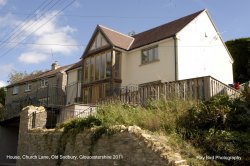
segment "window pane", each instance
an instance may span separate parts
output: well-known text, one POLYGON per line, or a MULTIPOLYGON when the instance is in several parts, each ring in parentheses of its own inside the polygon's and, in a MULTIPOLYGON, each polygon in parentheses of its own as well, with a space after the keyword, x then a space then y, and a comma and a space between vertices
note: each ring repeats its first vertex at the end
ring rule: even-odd
POLYGON ((89 58, 85 60, 84 65, 84 80, 82 80, 86 83, 89 82, 89 58))
POLYGON ((99 80, 100 66, 101 66, 100 61, 101 63, 100 59, 100 56, 101 55, 95 57, 96 62, 95 60, 95 80, 99 80))
POLYGON ((90 61, 90 81, 94 81, 94 67, 95 59, 93 56, 90 61))
POLYGON ((145 63, 149 62, 148 61, 148 55, 147 51, 142 51, 142 64, 145 63))
POLYGON ((149 49, 148 51, 149 61, 150 62, 154 60, 154 54, 153 49, 149 49))
POLYGON ((158 60, 158 47, 153 47, 155 48, 146 49, 148 50, 143 50, 142 52, 141 59, 142 57, 141 61, 142 59, 142 64, 154 61, 154 60, 158 60))
POLYGON ((82 77, 82 69, 78 69, 78 79, 77 77, 79 83, 80 81, 81 83, 82 77))
POLYGON ((111 64, 112 66, 111 61, 111 54, 109 51, 106 55, 106 78, 110 78, 111 76, 111 66, 112 68, 111 64))
POLYGON ((100 75, 100 79, 104 79, 105 77, 105 72, 106 58, 106 54, 102 54, 101 57, 101 67, 100 71, 101 69, 100 73, 101 77, 100 75))
POLYGON ((121 78, 121 53, 120 52, 116 52, 115 59, 115 63, 114 74, 115 78, 119 78, 117 79, 121 78))
POLYGON ((88 88, 84 88, 83 91, 83 101, 86 105, 88 102, 88 96, 89 98, 88 88))

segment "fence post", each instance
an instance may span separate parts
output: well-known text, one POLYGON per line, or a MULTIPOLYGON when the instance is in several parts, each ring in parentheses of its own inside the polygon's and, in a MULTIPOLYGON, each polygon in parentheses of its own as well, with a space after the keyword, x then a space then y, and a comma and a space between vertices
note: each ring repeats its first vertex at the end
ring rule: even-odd
POLYGON ((204 91, 204 96, 205 100, 208 100, 211 96, 211 89, 210 78, 212 77, 208 76, 206 77, 204 77, 204 87, 203 85, 204 91))

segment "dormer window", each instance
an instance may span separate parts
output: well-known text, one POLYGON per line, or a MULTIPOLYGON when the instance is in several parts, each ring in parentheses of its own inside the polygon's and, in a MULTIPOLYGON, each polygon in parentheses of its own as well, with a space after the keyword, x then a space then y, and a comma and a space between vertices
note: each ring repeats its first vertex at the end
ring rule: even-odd
POLYGON ((42 79, 41 82, 41 87, 47 87, 48 85, 48 79, 42 79))
POLYGON ((32 87, 31 83, 26 83, 25 86, 25 92, 27 92, 31 91, 31 85, 32 87))
POLYGON ((13 95, 19 94, 18 93, 19 87, 18 86, 14 86, 13 89, 13 95))

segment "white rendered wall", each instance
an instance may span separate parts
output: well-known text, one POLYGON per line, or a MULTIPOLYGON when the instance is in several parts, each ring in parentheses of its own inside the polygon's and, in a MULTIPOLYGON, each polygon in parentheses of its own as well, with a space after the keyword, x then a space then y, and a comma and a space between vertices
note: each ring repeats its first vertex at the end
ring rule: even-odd
POLYGON ((123 53, 122 60, 122 86, 134 85, 161 80, 162 82, 173 81, 175 80, 175 68, 174 47, 174 42, 173 38, 171 38, 139 49, 133 50, 128 53, 127 54, 123 53), (158 51, 159 61, 141 65, 141 50, 156 45, 158 45, 158 51))
POLYGON ((226 84, 233 83, 232 59, 231 59, 229 54, 211 21, 210 21, 209 17, 206 12, 203 12, 183 29, 177 34, 178 42, 178 80, 184 79, 205 76, 209 75, 221 81, 226 84))
POLYGON ((76 69, 72 70, 67 73, 68 75, 68 79, 66 92, 67 94, 66 93, 67 97, 66 103, 67 105, 69 104, 73 104, 75 101, 77 90, 80 91, 81 89, 82 88, 78 86, 78 89, 76 84, 77 82, 77 72, 79 68, 76 69))

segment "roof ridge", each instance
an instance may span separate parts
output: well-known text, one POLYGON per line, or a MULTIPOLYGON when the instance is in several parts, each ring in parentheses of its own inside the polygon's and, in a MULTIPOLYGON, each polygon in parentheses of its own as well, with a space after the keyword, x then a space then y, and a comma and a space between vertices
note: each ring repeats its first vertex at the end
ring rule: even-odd
POLYGON ((104 28, 117 33, 130 38, 135 39, 131 36, 127 35, 120 32, 107 27, 102 25, 98 24, 99 27, 104 28))
POLYGON ((185 18, 188 17, 193 16, 191 15, 196 15, 197 13, 197 16, 204 11, 208 10, 206 9, 202 9, 204 10, 201 10, 197 12, 184 16, 179 18, 166 23, 162 24, 158 26, 156 26, 147 30, 141 32, 134 35, 133 36, 133 37, 141 34, 152 30, 156 28, 158 28, 171 23, 185 18))

